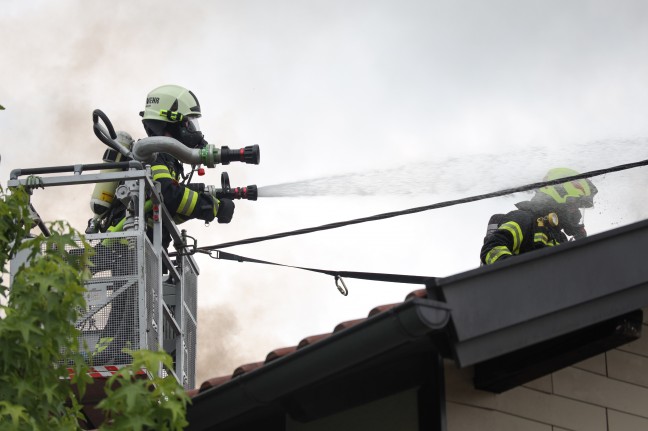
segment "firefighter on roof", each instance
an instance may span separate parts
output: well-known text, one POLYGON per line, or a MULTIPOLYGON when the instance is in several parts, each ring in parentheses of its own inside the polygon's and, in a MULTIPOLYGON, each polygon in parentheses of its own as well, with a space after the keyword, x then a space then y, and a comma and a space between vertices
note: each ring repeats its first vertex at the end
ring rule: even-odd
MULTIPOLYGON (((542 248, 557 245, 568 240, 568 236, 577 239, 587 236, 585 228, 581 222, 582 218, 581 208, 593 207, 593 199, 598 190, 589 179, 580 179, 565 183, 539 188, 531 200, 516 203, 517 209, 507 214, 497 214, 491 217, 488 231, 480 255, 481 262, 488 265, 515 255, 542 248)), ((548 181, 579 175, 576 171, 566 168, 557 168, 549 171, 543 180, 548 181)))

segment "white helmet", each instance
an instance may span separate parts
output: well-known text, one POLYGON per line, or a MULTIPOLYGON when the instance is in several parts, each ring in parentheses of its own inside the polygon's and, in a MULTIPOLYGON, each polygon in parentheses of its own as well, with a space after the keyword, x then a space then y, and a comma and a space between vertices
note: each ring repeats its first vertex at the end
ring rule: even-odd
POLYGON ((201 115, 200 105, 194 93, 183 87, 175 85, 164 85, 153 90, 147 95, 145 109, 140 113, 146 131, 149 136, 163 136, 166 132, 190 148, 203 147, 206 143, 197 120, 201 115))
POLYGON ((188 117, 192 117, 197 118, 201 116, 200 106, 197 98, 192 92, 180 86, 174 85, 164 85, 153 90, 147 95, 145 109, 142 114, 143 119, 158 120, 169 122, 179 122, 188 117))

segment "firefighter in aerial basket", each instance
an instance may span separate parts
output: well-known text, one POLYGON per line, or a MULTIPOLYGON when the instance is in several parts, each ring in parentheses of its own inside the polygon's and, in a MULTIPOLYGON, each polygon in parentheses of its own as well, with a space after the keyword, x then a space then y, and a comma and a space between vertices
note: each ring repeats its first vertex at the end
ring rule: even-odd
MULTIPOLYGON (((166 85, 155 89, 148 94, 144 111, 140 113, 145 130, 148 136, 166 136, 174 138, 190 148, 202 148, 207 144, 199 126, 198 119, 201 115, 200 105, 195 95, 190 91, 182 87, 174 85, 166 85)), ((201 193, 179 183, 180 179, 184 175, 182 163, 172 156, 164 153, 159 153, 155 162, 152 166, 153 180, 160 183, 165 205, 173 216, 177 224, 190 219, 199 219, 209 222, 216 218, 219 223, 229 223, 232 218, 235 206, 232 200, 223 198, 218 199, 206 193, 201 193)))
MULTIPOLYGON (((210 222, 216 218, 219 223, 229 223, 233 216, 235 205, 231 199, 214 197, 200 188, 201 184, 184 184, 185 176, 183 163, 169 153, 159 152, 151 166, 153 180, 160 184, 164 205, 178 224, 191 219, 198 219, 210 222)), ((205 147, 207 143, 200 129, 198 120, 201 116, 200 104, 193 92, 176 85, 166 85, 154 89, 147 95, 145 109, 140 113, 145 131, 149 137, 164 136, 173 138, 191 149, 199 149, 205 147)), ((98 184, 91 205, 95 214, 101 214, 100 222, 89 221, 92 227, 85 233, 121 230, 125 210, 114 197, 114 192, 103 188, 114 188, 115 184, 98 184)), ((118 142, 125 146, 132 145, 131 137, 118 134, 118 142)), ((168 233, 165 237, 165 249, 170 240, 168 233)))
MULTIPOLYGON (((185 175, 182 162, 168 153, 158 152, 151 166, 152 178, 159 183, 164 205, 177 224, 193 219, 199 219, 209 223, 215 219, 220 223, 229 223, 232 219, 235 207, 232 199, 216 197, 206 191, 204 184, 190 184, 190 176, 185 175)), ((197 120, 201 117, 200 105, 195 95, 185 88, 175 85, 166 85, 154 89, 147 96, 144 111, 140 112, 144 129, 149 137, 171 137, 191 149, 201 149, 207 145, 197 120)), ((113 339, 111 345, 95 357, 95 364, 127 364, 131 359, 121 350, 138 336, 133 329, 137 320, 134 310, 136 303, 136 286, 129 286, 124 280, 113 283, 111 307, 102 334, 113 339)), ((99 183, 94 192, 91 207, 97 216, 89 221, 87 233, 106 232, 117 232, 123 230, 126 219, 126 207, 113 197, 116 183, 99 183)), ((123 278, 135 274, 136 269, 133 242, 125 239, 115 240, 103 240, 95 249, 95 254, 91 257, 93 273, 111 270, 111 277, 123 278)), ((117 137, 117 143, 127 147, 133 144, 132 138, 121 131, 117 137)), ((169 232, 163 228, 162 246, 166 249, 172 240, 169 232)), ((104 155, 104 161, 119 161, 120 154, 114 151, 114 160, 109 160, 104 155)), ((150 229, 146 232, 151 237, 150 229)))
MULTIPOLYGON (((584 224, 581 209, 593 207, 593 199, 597 192, 596 186, 588 179, 579 179, 571 181, 543 187, 537 190, 531 200, 516 203, 517 209, 506 214, 496 214, 491 217, 480 255, 481 263, 488 265, 507 258, 537 249, 554 246, 570 240, 576 240, 587 236, 584 224)), ((579 175, 579 173, 569 168, 556 168, 550 170, 542 181, 549 181, 579 175)))

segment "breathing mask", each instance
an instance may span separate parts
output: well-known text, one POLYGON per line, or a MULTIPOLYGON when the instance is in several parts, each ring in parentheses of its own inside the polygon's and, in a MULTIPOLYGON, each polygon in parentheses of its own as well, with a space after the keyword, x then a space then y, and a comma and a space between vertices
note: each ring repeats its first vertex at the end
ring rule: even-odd
POLYGON ((200 129, 199 123, 197 118, 190 118, 183 119, 173 136, 189 148, 203 148, 207 143, 204 139, 204 136, 200 129))

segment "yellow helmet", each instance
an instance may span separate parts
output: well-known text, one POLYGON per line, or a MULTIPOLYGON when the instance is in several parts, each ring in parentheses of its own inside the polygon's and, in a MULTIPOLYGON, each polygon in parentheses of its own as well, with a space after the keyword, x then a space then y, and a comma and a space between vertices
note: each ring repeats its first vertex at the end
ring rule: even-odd
POLYGON ((145 110, 140 113, 145 130, 149 136, 164 136, 166 133, 191 148, 202 148, 207 144, 201 131, 198 120, 201 115, 200 105, 194 93, 183 87, 175 85, 167 85, 156 88, 147 94, 145 110))
MULTIPOLYGON (((588 208, 593 206, 593 198, 597 192, 596 188, 590 180, 585 178, 543 187, 538 190, 539 193, 542 193, 552 198, 557 204, 572 204, 580 208, 588 208)), ((579 175, 578 172, 568 168, 555 168, 548 171, 542 181, 549 181, 579 175)))
POLYGON ((199 103, 194 93, 183 87, 175 85, 164 85, 153 90, 147 95, 145 109, 141 114, 144 120, 159 120, 172 123, 179 122, 190 117, 197 118, 201 116, 201 112, 199 103))

